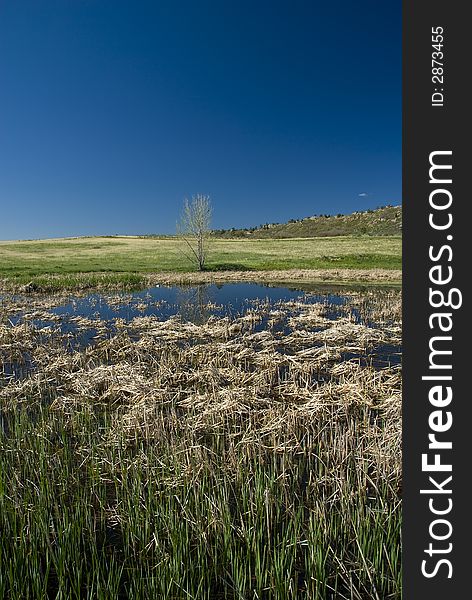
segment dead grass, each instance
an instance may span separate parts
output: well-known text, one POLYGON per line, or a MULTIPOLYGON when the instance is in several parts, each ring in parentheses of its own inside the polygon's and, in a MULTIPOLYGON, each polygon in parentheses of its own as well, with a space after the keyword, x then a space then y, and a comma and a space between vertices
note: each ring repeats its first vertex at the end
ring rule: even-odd
MULTIPOLYGON (((27 352, 32 367, 24 376, 0 378, 0 407, 5 418, 22 411, 48 415, 33 425, 36 438, 47 442, 47 465, 54 465, 65 456, 66 436, 72 440, 69 452, 79 473, 87 466, 92 490, 105 485, 100 506, 108 529, 134 532, 129 541, 133 556, 151 552, 162 570, 169 599, 182 597, 172 586, 181 569, 171 561, 172 555, 184 556, 188 544, 202 543, 201 568, 210 564, 206 551, 212 547, 232 550, 228 557, 211 562, 216 574, 207 577, 227 581, 227 573, 220 574, 219 563, 231 565, 240 558, 254 579, 233 572, 231 581, 242 590, 284 589, 297 564, 303 580, 299 592, 280 592, 278 597, 351 598, 375 597, 374 589, 383 590, 385 598, 399 597, 399 558, 398 509, 401 485, 401 367, 376 368, 368 359, 377 346, 401 344, 401 292, 390 289, 379 295, 354 292, 336 320, 330 317, 330 303, 280 302, 275 305, 257 301, 246 314, 233 317, 212 317, 198 325, 176 316, 164 321, 155 316, 138 316, 129 321, 115 319, 112 326, 82 317, 75 319, 78 333, 93 326, 98 332, 93 344, 66 352, 68 337, 57 325, 39 326, 35 319, 47 319, 52 302, 36 297, 31 306, 17 298, 4 299, 0 315, 0 351, 4 361, 18 361, 27 352), (272 581, 257 571, 245 540, 250 538, 260 557, 282 530, 269 531, 274 518, 291 542, 277 542, 273 560, 293 549, 293 563, 282 563, 280 575, 272 581), (156 543, 147 527, 149 513, 166 515, 156 543), (22 306, 23 320, 13 327, 8 320, 22 306), (160 546, 178 535, 180 540, 171 552, 160 546), (347 352, 359 357, 346 361, 347 352)), ((277 563, 272 561, 265 570, 273 574, 277 563)), ((191 585, 198 590, 200 574, 191 585)))
MULTIPOLYGON (((373 303, 368 304, 365 296, 354 294, 350 304, 343 308, 345 315, 335 320, 328 318, 329 305, 298 302, 280 302, 276 308, 262 304, 240 317, 210 318, 201 325, 183 321, 178 315, 163 321, 154 316, 136 317, 129 322, 115 319, 116 333, 109 339, 106 324, 100 320, 81 317, 70 317, 78 333, 93 328, 97 330, 96 343, 80 351, 64 352, 64 345, 70 335, 61 333, 57 326, 33 326, 33 319, 60 321, 59 317, 40 307, 40 300, 25 313, 21 322, 14 326, 3 323, 0 327, 0 350, 9 361, 16 361, 26 350, 36 367, 30 377, 5 382, 0 392, 0 398, 12 407, 20 404, 42 402, 45 396, 52 398, 54 409, 73 404, 102 403, 120 406, 115 427, 132 436, 144 434, 160 437, 160 428, 152 421, 160 422, 162 409, 170 403, 178 417, 179 429, 195 431, 224 425, 231 415, 251 415, 252 438, 259 428, 264 434, 271 430, 289 438, 293 434, 292 421, 325 410, 344 410, 354 404, 380 411, 395 398, 400 411, 400 372, 397 367, 379 370, 368 366, 360 366, 358 360, 338 362, 346 352, 367 356, 369 349, 386 344, 400 345, 399 292, 384 293, 383 303, 369 318, 380 320, 382 327, 375 328, 355 322, 351 311, 357 304, 373 312, 373 303), (275 326, 285 319, 290 330, 282 332, 275 326), (261 331, 254 330, 263 319, 267 319, 267 327, 261 331)), ((16 299, 8 308, 16 312, 19 307, 16 299)), ((396 414, 391 425, 398 431, 396 414)))
POLYGON ((187 273, 157 273, 148 275, 147 280, 150 285, 161 284, 197 283, 238 282, 248 281, 272 283, 286 283, 303 281, 307 282, 346 283, 353 282, 384 283, 401 283, 401 270, 393 269, 289 269, 287 270, 248 271, 230 271, 187 273))

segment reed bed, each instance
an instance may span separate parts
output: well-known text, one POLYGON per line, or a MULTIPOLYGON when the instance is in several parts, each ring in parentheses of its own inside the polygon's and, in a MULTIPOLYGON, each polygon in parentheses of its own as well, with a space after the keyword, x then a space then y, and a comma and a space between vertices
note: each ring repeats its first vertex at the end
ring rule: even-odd
POLYGON ((401 514, 401 366, 376 366, 374 359, 377 348, 401 344, 401 305, 399 291, 386 291, 381 296, 354 294, 333 320, 330 303, 283 302, 254 304, 245 314, 228 317, 211 316, 200 323, 188 322, 179 315, 166 319, 146 315, 106 323, 94 318, 76 318, 72 332, 61 327, 60 319, 49 319, 51 303, 22 304, 18 298, 4 299, 0 314, 0 354, 5 365, 27 362, 26 370, 0 376, 0 598, 111 599, 338 599, 352 600, 400 598, 401 591, 400 538, 401 514), (92 328, 95 334, 81 344, 81 335, 92 328), (23 317, 16 323, 11 317, 21 309, 23 317))

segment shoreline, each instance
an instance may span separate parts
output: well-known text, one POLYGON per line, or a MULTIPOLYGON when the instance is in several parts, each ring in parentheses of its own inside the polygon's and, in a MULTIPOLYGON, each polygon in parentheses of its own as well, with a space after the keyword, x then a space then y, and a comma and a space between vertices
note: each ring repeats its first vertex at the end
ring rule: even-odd
POLYGON ((23 293, 49 293, 70 291, 119 290, 152 287, 159 285, 175 285, 215 283, 273 283, 286 284, 303 283, 307 284, 352 285, 379 285, 402 286, 402 271, 398 269, 341 269, 299 269, 277 270, 230 271, 179 272, 131 273, 109 272, 54 274, 33 276, 29 281, 15 282, 13 278, 0 280, 0 293, 18 292, 23 293))
POLYGON ((227 271, 176 273, 161 273, 151 274, 146 276, 149 282, 156 283, 197 283, 252 282, 276 282, 289 283, 302 281, 308 283, 369 283, 373 282, 384 283, 401 283, 401 270, 391 269, 292 269, 288 270, 227 271))

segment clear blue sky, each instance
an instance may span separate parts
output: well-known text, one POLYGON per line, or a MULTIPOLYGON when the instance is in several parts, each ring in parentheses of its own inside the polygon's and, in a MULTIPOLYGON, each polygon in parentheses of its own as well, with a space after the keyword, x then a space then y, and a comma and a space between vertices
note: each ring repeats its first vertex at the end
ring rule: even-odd
POLYGON ((83 235, 173 233, 184 198, 196 193, 210 194, 214 204, 214 228, 249 226, 322 213, 343 213, 401 201, 401 1, 341 0, 337 2, 258 0, 1 0, 0 5, 0 240, 83 235))

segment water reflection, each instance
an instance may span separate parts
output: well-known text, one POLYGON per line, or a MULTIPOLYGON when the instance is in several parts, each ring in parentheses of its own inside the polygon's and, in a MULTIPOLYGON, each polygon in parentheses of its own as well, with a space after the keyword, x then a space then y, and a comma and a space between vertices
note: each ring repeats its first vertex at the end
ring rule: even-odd
POLYGON ((178 308, 178 313, 184 321, 189 321, 199 325, 205 323, 211 315, 213 310, 217 307, 213 299, 214 295, 209 284, 204 284, 196 286, 186 287, 183 286, 177 290, 176 297, 176 304, 178 308))
POLYGON ((51 309, 53 314, 63 317, 77 316, 108 321, 118 318, 128 321, 140 316, 155 316, 161 319, 166 319, 178 314, 184 319, 197 323, 212 315, 220 317, 243 314, 262 302, 269 305, 282 301, 300 301, 312 303, 321 302, 340 307, 347 303, 348 297, 340 293, 306 293, 301 288, 275 287, 251 283, 232 283, 223 285, 207 284, 184 286, 155 287, 131 294, 122 294, 108 295, 92 294, 82 298, 75 298, 70 302, 51 309))

